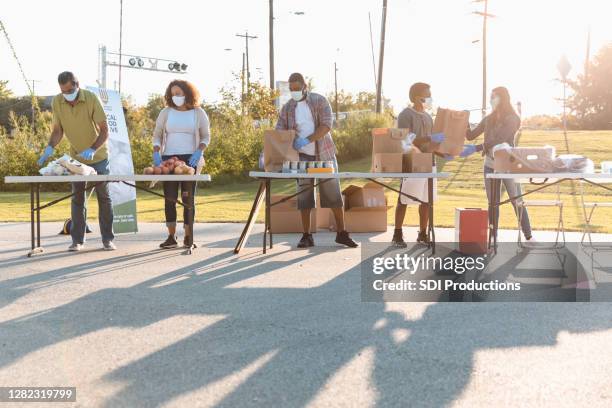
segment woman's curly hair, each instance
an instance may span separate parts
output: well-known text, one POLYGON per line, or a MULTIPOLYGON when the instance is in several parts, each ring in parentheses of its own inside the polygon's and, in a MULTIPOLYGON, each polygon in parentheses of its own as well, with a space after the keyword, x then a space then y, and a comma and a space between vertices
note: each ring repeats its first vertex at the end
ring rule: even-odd
POLYGON ((168 86, 165 92, 165 96, 164 96, 166 105, 169 107, 177 108, 172 99, 172 95, 171 91, 172 87, 177 86, 182 90, 185 96, 185 105, 187 109, 193 109, 200 104, 199 100, 200 96, 198 91, 194 85, 187 81, 183 80, 173 80, 168 86))

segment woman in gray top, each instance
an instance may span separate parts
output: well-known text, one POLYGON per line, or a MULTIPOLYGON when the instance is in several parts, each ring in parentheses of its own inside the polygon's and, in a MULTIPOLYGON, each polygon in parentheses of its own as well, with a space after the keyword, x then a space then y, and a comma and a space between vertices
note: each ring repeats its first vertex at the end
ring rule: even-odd
MULTIPOLYGON (((492 113, 485 117, 479 125, 473 130, 468 129, 466 137, 470 142, 484 133, 484 143, 477 145, 466 145, 460 156, 467 157, 480 151, 485 158, 484 169, 486 194, 490 203, 492 190, 492 182, 487 182, 486 175, 494 172, 493 148, 503 142, 515 147, 515 136, 520 127, 520 119, 512 107, 509 91, 504 87, 499 87, 492 90, 491 99, 492 113)), ((530 222, 527 210, 522 205, 522 198, 512 201, 515 212, 519 217, 519 207, 522 212, 520 217, 522 230, 526 240, 530 240, 532 236, 530 222)), ((504 179, 503 183, 508 194, 514 197, 521 195, 521 187, 514 180, 504 179)), ((494 219, 498 220, 499 216, 498 208, 494 208, 494 214, 489 215, 491 223, 494 219)), ((501 183, 497 194, 501 197, 501 183)))

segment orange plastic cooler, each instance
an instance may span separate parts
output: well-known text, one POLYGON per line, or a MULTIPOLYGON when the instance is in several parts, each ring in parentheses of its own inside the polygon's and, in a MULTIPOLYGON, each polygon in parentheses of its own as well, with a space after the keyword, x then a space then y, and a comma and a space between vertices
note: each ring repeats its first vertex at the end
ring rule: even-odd
POLYGON ((455 241, 459 252, 466 254, 483 254, 487 252, 488 228, 488 211, 477 208, 456 208, 455 219, 455 241))

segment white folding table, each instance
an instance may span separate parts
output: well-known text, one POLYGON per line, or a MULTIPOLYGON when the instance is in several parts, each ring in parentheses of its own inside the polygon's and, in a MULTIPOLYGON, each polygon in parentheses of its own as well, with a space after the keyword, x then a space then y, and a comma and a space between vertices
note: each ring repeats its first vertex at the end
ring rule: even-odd
MULTIPOLYGON (((493 209, 500 206, 555 185, 568 181, 579 181, 599 187, 608 191, 612 191, 612 189, 604 184, 612 184, 612 174, 598 173, 490 173, 485 177, 493 182, 492 189, 492 196, 489 205, 489 214, 493 214, 493 209), (505 179, 510 179, 522 184, 529 184, 537 186, 537 188, 514 197, 510 197, 506 200, 500 203, 500 193, 501 181, 505 179)), ((490 231, 488 243, 489 249, 497 250, 498 221, 497 217, 492 217, 492 222, 490 222, 490 231)), ((585 222, 587 219, 583 196, 583 209, 585 222)))
POLYGON ((319 173, 288 173, 253 171, 248 176, 261 180, 260 185, 253 204, 248 220, 236 246, 234 252, 239 253, 246 243, 257 217, 262 201, 266 203, 263 242, 263 253, 266 254, 267 244, 267 239, 269 235, 269 248, 273 247, 273 239, 270 227, 270 211, 271 207, 282 203, 310 190, 323 183, 333 179, 366 179, 394 192, 407 197, 422 204, 427 204, 429 208, 429 220, 428 233, 431 249, 435 254, 435 242, 433 190, 433 179, 449 178, 449 173, 381 173, 359 172, 319 173), (301 179, 315 179, 313 186, 274 203, 271 202, 271 180, 294 180, 298 181, 301 179), (402 192, 380 181, 389 179, 428 179, 428 203, 417 198, 402 192))
MULTIPOLYGON (((136 182, 180 181, 195 182, 201 181, 206 182, 212 181, 210 175, 97 175, 83 176, 77 175, 71 175, 67 176, 9 176, 5 177, 5 183, 30 184, 30 205, 31 237, 31 250, 28 254, 29 257, 43 252, 40 240, 40 212, 44 209, 72 197, 75 192, 55 200, 49 202, 41 206, 40 201, 40 184, 49 183, 88 182, 94 183, 90 186, 86 186, 84 191, 92 189, 98 184, 106 182, 119 182, 150 193, 166 199, 164 195, 142 186, 138 186, 136 182)), ((187 253, 191 254, 195 246, 193 242, 193 232, 187 246, 187 253)), ((172 200, 183 206, 189 211, 193 211, 193 208, 179 200, 172 200)), ((186 223, 193 228, 190 215, 186 223)), ((189 189, 187 197, 190 201, 191 189, 189 189)))

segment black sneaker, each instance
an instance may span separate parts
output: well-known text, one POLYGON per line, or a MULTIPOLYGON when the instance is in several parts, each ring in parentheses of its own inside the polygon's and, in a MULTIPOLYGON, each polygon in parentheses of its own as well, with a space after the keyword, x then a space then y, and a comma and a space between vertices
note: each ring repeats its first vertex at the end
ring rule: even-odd
POLYGON ((179 247, 175 236, 168 236, 168 238, 164 242, 159 245, 160 248, 165 249, 171 249, 179 247))
MULTIPOLYGON (((190 247, 188 243, 188 238, 189 237, 185 236, 183 242, 183 246, 184 248, 188 248, 190 247)), ((197 248, 197 244, 196 246, 195 242, 192 242, 192 246, 195 248, 197 248)))
POLYGON ((304 248, 313 247, 314 245, 314 240, 312 234, 308 233, 304 233, 302 237, 297 246, 297 248, 304 248))
POLYGON ((417 240, 418 243, 429 244, 430 242, 428 235, 426 232, 421 231, 418 235, 417 240))
POLYGON ((402 229, 395 229, 392 241, 393 246, 400 248, 407 248, 407 243, 404 241, 402 229))
POLYGON ((337 234, 335 242, 346 246, 351 248, 355 248, 359 246, 357 243, 351 239, 347 231, 341 231, 337 233, 337 234))

